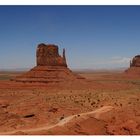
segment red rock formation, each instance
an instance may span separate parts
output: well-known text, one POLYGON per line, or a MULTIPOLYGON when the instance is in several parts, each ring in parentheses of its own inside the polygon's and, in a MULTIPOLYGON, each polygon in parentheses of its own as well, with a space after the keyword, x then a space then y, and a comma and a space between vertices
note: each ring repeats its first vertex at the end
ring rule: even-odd
POLYGON ((31 69, 31 70, 24 74, 13 79, 14 81, 29 82, 46 82, 44 83, 51 82, 63 82, 68 80, 71 81, 78 79, 83 79, 83 78, 73 73, 72 72, 71 70, 67 68, 65 53, 65 49, 63 49, 63 56, 60 56, 58 50, 58 46, 51 44, 45 45, 47 44, 39 44, 37 48, 36 54, 37 62, 37 66, 31 69))
POLYGON ((140 55, 136 55, 132 60, 131 62, 130 60, 130 68, 125 71, 125 73, 135 75, 140 75, 140 55))
POLYGON ((140 55, 135 56, 132 60, 132 63, 130 60, 130 67, 140 67, 140 55))
POLYGON ((43 44, 39 44, 37 48, 36 56, 37 58, 37 66, 63 66, 67 67, 65 55, 65 51, 63 49, 63 57, 60 56, 58 52, 58 46, 51 44, 47 45, 43 44))

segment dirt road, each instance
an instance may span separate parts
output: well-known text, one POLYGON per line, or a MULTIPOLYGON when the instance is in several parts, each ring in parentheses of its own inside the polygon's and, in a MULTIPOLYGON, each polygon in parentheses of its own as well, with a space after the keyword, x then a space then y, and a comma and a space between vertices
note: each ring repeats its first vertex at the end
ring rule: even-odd
POLYGON ((27 133, 30 132, 35 132, 44 130, 48 130, 58 126, 62 126, 69 122, 73 119, 78 116, 81 117, 86 117, 86 116, 91 114, 96 118, 98 119, 100 116, 100 115, 113 109, 113 107, 111 106, 104 106, 100 108, 93 111, 79 114, 73 115, 67 117, 62 120, 61 120, 57 123, 53 125, 48 126, 47 124, 47 126, 43 126, 36 128, 27 129, 23 129, 11 131, 4 132, 0 132, 0 135, 8 135, 16 133, 20 131, 21 132, 27 133))

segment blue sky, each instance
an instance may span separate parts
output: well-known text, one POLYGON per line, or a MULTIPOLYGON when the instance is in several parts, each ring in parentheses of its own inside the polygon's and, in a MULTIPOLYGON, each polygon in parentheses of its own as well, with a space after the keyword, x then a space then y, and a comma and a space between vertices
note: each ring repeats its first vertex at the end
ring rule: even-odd
POLYGON ((140 6, 0 6, 0 69, 11 68, 28 68, 33 67, 36 63, 35 56, 36 48, 39 43, 50 43, 57 44, 60 48, 60 54, 62 53, 62 49, 66 47, 66 55, 68 64, 70 68, 74 68, 83 69, 88 68, 92 69, 103 68, 110 68, 129 67, 129 60, 134 56, 140 53, 140 6))

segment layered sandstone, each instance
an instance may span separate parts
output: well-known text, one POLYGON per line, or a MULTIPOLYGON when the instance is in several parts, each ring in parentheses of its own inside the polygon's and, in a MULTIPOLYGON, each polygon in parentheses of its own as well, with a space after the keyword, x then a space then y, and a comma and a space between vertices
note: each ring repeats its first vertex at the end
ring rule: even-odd
POLYGON ((130 68, 125 71, 127 74, 140 75, 140 55, 136 55, 132 60, 131 62, 130 60, 130 68))
POLYGON ((132 63, 130 60, 130 67, 140 67, 140 55, 135 56, 132 60, 132 63))
POLYGON ((62 66, 67 67, 65 55, 65 49, 63 49, 63 56, 60 56, 58 51, 58 47, 57 45, 49 44, 48 45, 41 43, 43 44, 39 44, 37 48, 36 54, 37 60, 37 66, 62 66))
POLYGON ((63 49, 63 56, 59 55, 59 50, 57 45, 51 44, 46 44, 48 45, 41 43, 43 44, 39 44, 36 51, 36 66, 26 73, 15 78, 14 81, 27 82, 46 82, 44 83, 51 82, 60 82, 71 81, 79 79, 81 79, 83 78, 73 73, 67 66, 65 54, 65 49, 63 49))

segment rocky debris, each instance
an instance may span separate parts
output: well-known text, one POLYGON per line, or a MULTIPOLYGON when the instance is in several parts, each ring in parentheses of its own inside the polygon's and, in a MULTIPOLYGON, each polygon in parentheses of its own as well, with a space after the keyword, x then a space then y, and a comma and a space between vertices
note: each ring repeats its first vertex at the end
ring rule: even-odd
POLYGON ((22 125, 23 123, 23 122, 20 117, 19 115, 9 112, 5 111, 7 110, 2 110, 0 107, 0 124, 1 130, 3 130, 16 129, 17 127, 22 125))
POLYGON ((51 112, 56 113, 58 110, 58 108, 52 108, 48 110, 50 111, 48 112, 51 112))
POLYGON ((10 80, 12 80, 18 82, 31 82, 29 83, 35 82, 52 83, 57 83, 61 82, 72 81, 72 82, 76 80, 85 79, 80 76, 74 73, 68 68, 67 67, 65 52, 65 49, 63 49, 63 56, 60 56, 59 53, 58 46, 53 44, 46 44, 48 45, 41 43, 43 44, 39 44, 37 48, 36 55, 37 66, 36 66, 29 71, 28 72, 16 77, 16 78, 10 80))

